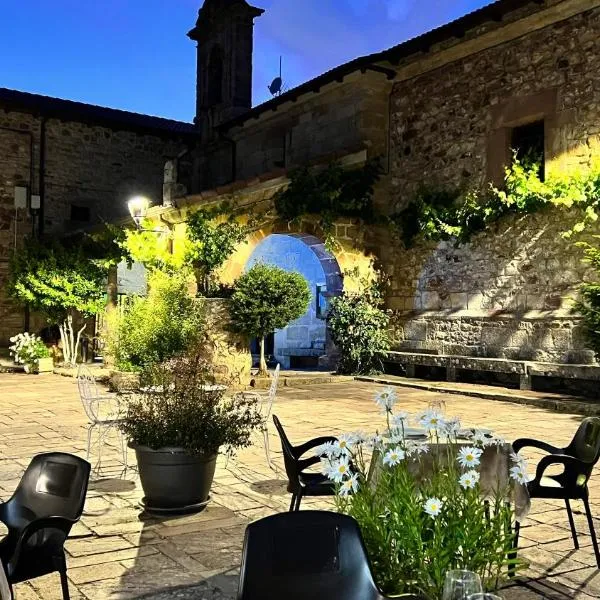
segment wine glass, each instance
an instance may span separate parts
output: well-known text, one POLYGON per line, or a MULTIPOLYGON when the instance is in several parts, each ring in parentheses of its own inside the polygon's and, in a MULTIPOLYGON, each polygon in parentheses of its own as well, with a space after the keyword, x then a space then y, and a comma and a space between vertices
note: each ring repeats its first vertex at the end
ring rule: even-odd
POLYGON ((469 595, 468 600, 503 600, 500 596, 490 593, 476 593, 476 594, 469 595))
POLYGON ((478 574, 467 570, 451 570, 446 573, 444 586, 442 600, 466 600, 471 598, 471 596, 483 592, 480 578, 478 574))

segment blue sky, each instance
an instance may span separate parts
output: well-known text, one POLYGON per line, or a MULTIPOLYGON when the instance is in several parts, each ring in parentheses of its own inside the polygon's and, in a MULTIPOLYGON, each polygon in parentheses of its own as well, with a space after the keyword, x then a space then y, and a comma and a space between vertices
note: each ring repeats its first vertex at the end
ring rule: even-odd
MULTIPOLYGON (((188 121, 194 117, 195 87, 195 47, 185 34, 193 25, 202 0, 2 0, 2 17, 0 24, 0 87, 7 87, 188 121)), ((255 23, 254 104, 265 101, 270 96, 266 86, 278 74, 279 55, 283 56, 284 81, 287 87, 293 87, 355 57, 387 48, 489 3, 489 0, 256 0, 253 4, 267 10, 255 23)))

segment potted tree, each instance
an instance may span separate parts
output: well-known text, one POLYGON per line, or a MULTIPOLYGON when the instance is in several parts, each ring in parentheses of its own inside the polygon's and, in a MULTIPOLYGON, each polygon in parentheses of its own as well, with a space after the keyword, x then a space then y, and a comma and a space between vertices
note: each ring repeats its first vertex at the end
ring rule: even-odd
POLYGON ((236 449, 249 446, 252 430, 260 424, 260 417, 254 400, 226 398, 224 386, 215 386, 209 365, 198 348, 193 348, 185 354, 167 361, 145 373, 144 381, 153 384, 132 398, 128 405, 121 427, 136 453, 141 483, 145 494, 143 502, 148 512, 165 513, 177 513, 201 510, 208 501, 219 452, 231 453, 236 449))
POLYGON ((236 280, 229 310, 234 331, 250 338, 259 337, 260 345, 260 357, 259 376, 267 373, 265 354, 265 336, 277 329, 285 327, 292 321, 302 316, 307 310, 311 296, 310 290, 305 278, 301 274, 287 271, 275 266, 259 263, 236 280))

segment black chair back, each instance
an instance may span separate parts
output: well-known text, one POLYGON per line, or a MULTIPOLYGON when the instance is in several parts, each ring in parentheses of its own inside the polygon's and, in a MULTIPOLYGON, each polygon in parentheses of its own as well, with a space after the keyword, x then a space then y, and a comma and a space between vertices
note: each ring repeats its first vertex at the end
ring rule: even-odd
MULTIPOLYGON (((38 455, 33 458, 11 498, 7 503, 8 507, 7 515, 9 519, 13 508, 18 507, 29 510, 35 519, 54 516, 76 519, 81 516, 86 496, 90 471, 90 464, 86 461, 70 454, 56 452, 38 455)), ((12 522, 6 524, 12 526, 12 522)))
POLYGON ((276 415, 273 415, 273 420, 279 435, 281 443, 284 461, 284 465, 287 477, 292 485, 298 485, 298 478, 300 471, 298 463, 298 458, 294 452, 294 448, 290 442, 285 432, 281 423, 276 415))
POLYGON ((572 456, 586 463, 590 464, 590 474, 593 467, 598 461, 600 457, 600 418, 596 417, 588 417, 582 421, 573 439, 569 445, 565 450, 565 454, 572 456))
POLYGON ((374 600, 384 598, 377 589, 372 576, 366 551, 358 525, 353 518, 333 512, 317 511, 304 511, 277 514, 252 523, 246 529, 238 594, 238 600, 374 600))

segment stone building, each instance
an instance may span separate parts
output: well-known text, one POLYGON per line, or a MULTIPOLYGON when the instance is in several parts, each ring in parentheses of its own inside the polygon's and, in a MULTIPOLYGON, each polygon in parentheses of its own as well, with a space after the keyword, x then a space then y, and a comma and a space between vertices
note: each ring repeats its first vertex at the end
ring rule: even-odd
MULTIPOLYGON (((161 203, 165 161, 175 157, 193 143, 196 133, 195 125, 149 116, 0 88, 0 291, 4 288, 10 252, 28 235, 59 235, 66 231, 89 227, 104 221, 115 221, 127 213, 126 201, 131 195, 144 194, 157 203, 161 203), (15 205, 15 195, 22 204, 15 205)), ((6 345, 9 337, 24 330, 26 315, 3 296, 0 300, 0 345, 6 345)))
MULTIPOLYGON (((206 0, 190 37, 198 42, 198 121, 203 143, 173 164, 166 187, 170 206, 153 209, 181 229, 188 209, 226 199, 247 211, 266 210, 265 224, 232 260, 224 277, 233 279, 244 267, 258 244, 270 234, 293 235, 319 234, 309 217, 300 226, 280 222, 268 209, 275 192, 287 185, 289 170, 302 165, 325 165, 336 159, 347 165, 360 164, 370 157, 382 157, 384 173, 375 193, 376 204, 385 215, 407 206, 420 185, 478 187, 500 181, 516 140, 542 151, 545 172, 589 164, 600 140, 598 93, 600 88, 600 2, 596 0, 500 0, 446 25, 384 51, 355 59, 254 108, 250 104, 251 62, 237 54, 236 42, 247 52, 252 46, 253 20, 262 13, 242 0, 206 0)), ((586 348, 578 318, 569 308, 580 281, 590 276, 577 250, 559 236, 565 227, 551 211, 503 221, 465 245, 423 243, 407 251, 385 229, 367 228, 353 222, 336 223, 337 250, 330 254, 310 236, 309 246, 320 261, 331 293, 348 267, 366 266, 371 258, 378 258, 393 281, 387 304, 394 312, 394 341, 396 349, 419 354, 431 353, 525 361, 565 363, 593 363, 593 353, 586 348)), ((527 367, 509 367, 511 374, 527 367)))

